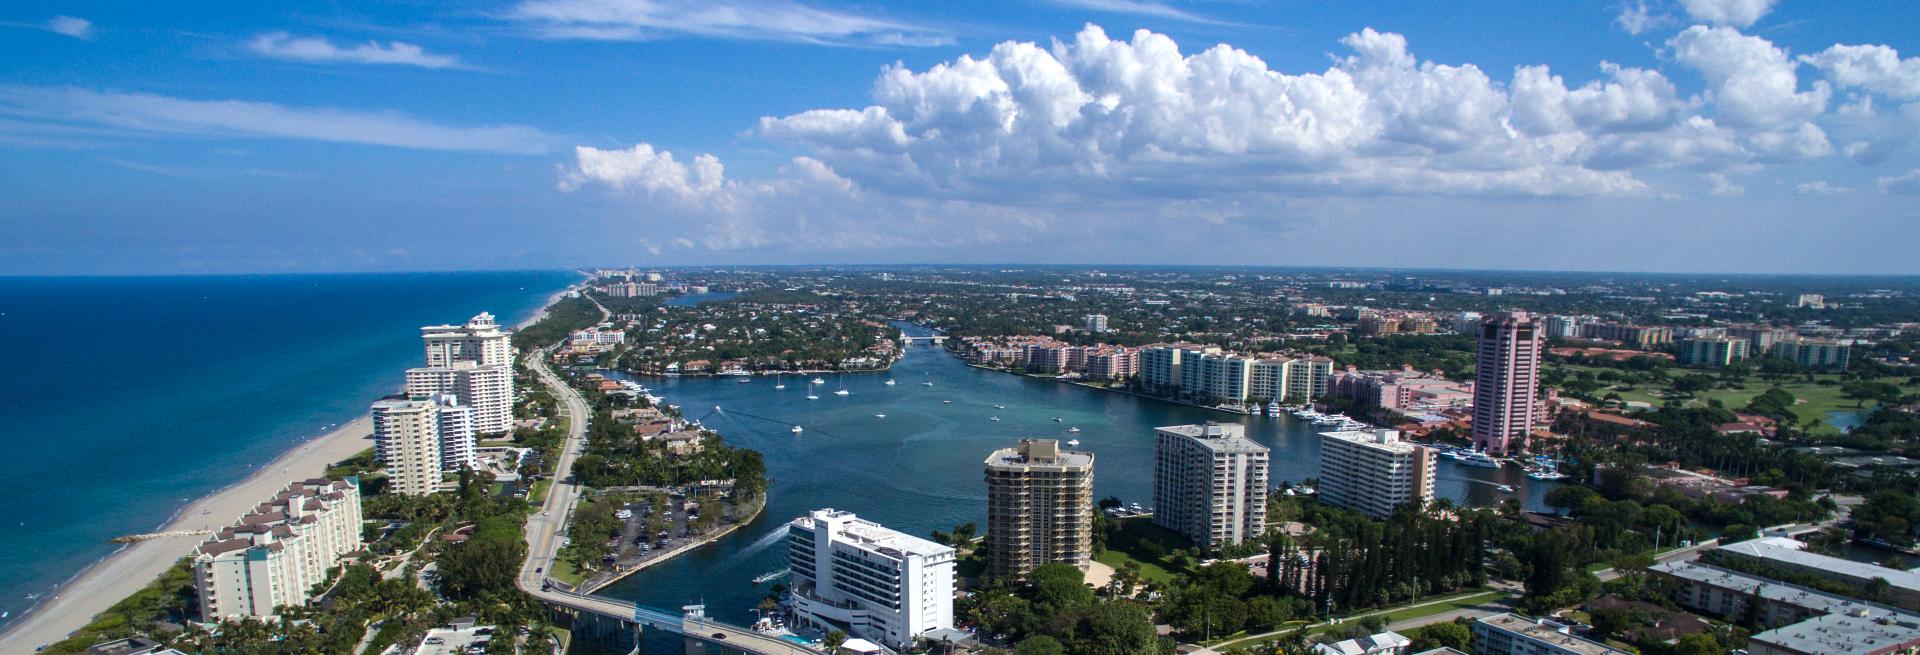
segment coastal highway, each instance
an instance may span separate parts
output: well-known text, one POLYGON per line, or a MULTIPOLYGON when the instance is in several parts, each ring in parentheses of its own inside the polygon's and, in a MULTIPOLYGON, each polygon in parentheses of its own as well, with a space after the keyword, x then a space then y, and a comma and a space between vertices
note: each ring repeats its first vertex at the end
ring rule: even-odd
POLYGON ((539 597, 546 570, 553 565, 560 543, 559 534, 565 527, 580 498, 582 487, 571 477, 571 468, 575 459, 584 449, 586 427, 592 413, 579 393, 566 384, 551 370, 543 350, 532 355, 531 367, 544 384, 548 386, 562 403, 562 410, 568 418, 568 431, 553 468, 552 479, 540 511, 530 515, 525 530, 529 546, 527 557, 521 568, 518 580, 520 588, 539 597))
POLYGON ((546 603, 638 623, 653 629, 664 629, 708 642, 724 644, 754 655, 818 655, 818 650, 728 624, 664 612, 628 601, 543 587, 543 583, 555 560, 560 543, 559 535, 580 500, 583 488, 571 478, 571 468, 577 455, 584 451, 587 421, 592 415, 584 399, 552 372, 543 352, 530 362, 536 374, 559 398, 569 419, 567 434, 553 471, 553 483, 549 486, 542 510, 530 515, 526 527, 529 550, 519 572, 518 585, 525 592, 546 603))

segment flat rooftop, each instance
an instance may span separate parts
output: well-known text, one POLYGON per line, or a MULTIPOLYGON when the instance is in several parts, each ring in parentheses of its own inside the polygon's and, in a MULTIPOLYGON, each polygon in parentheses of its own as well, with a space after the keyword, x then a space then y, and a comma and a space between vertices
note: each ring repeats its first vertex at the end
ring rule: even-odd
POLYGON ((1544 642, 1569 652, 1581 655, 1632 655, 1628 651, 1612 648, 1600 643, 1575 637, 1552 624, 1529 619, 1510 613, 1503 613, 1482 618, 1478 622, 1544 642))
POLYGON ((826 509, 815 511, 812 515, 796 518, 791 524, 810 530, 815 529, 815 517, 846 519, 835 536, 836 540, 853 543, 875 550, 891 550, 901 554, 927 557, 954 554, 954 549, 928 540, 897 531, 868 520, 858 518, 850 512, 826 509))
POLYGON ((1384 429, 1375 430, 1350 430, 1322 432, 1321 436, 1328 439, 1336 439, 1371 449, 1396 454, 1410 454, 1420 446, 1400 439, 1398 430, 1384 429))
POLYGON ((1826 614, 1843 613, 1888 618, 1900 621, 1920 621, 1920 616, 1893 608, 1786 583, 1755 575, 1691 562, 1675 561, 1650 566, 1647 570, 1764 598, 1826 614))
POLYGON ((1890 653, 1900 648, 1920 644, 1920 623, 1912 620, 1898 621, 1880 617, 1863 617, 1846 614, 1831 614, 1810 619, 1753 635, 1751 641, 1770 644, 1798 652, 1842 654, 1853 653, 1890 653))
POLYGON ((1913 591, 1920 591, 1920 574, 1806 551, 1804 542, 1784 537, 1765 537, 1721 546, 1716 550, 1763 560, 1780 562, 1806 568, 1828 571, 1860 580, 1883 578, 1893 587, 1913 591))
POLYGON ((1214 451, 1231 452, 1266 453, 1269 449, 1244 437, 1244 426, 1237 424, 1220 424, 1208 423, 1157 427, 1156 431, 1192 438, 1196 442, 1214 451))

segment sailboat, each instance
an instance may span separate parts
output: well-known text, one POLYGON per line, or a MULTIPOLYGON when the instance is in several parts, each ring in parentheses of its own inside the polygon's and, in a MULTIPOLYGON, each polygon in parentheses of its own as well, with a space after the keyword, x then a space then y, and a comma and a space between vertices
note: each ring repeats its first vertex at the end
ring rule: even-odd
POLYGON ((851 393, 844 386, 844 376, 837 378, 840 384, 840 388, 833 393, 838 396, 846 396, 851 393))
POLYGON ((811 400, 816 400, 820 397, 811 393, 806 396, 806 399, 811 400))
POLYGON ((782 390, 786 388, 786 386, 782 380, 781 381, 780 373, 776 373, 776 384, 774 389, 778 390, 782 390))

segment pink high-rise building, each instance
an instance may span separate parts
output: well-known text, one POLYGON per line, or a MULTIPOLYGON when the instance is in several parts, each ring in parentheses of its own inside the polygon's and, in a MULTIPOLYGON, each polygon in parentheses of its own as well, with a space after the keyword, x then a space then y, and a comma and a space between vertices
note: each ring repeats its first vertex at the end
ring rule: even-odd
POLYGON ((1471 432, 1475 448, 1494 454, 1525 450, 1535 412, 1540 358, 1543 345, 1540 321, 1521 310, 1491 315, 1481 323, 1471 432))

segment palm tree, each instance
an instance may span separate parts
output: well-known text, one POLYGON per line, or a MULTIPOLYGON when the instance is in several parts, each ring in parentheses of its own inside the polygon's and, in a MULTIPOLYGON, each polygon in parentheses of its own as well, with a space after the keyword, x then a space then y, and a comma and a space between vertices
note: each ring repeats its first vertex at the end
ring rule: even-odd
POLYGON ((822 642, 825 651, 831 655, 837 654, 840 647, 848 641, 848 635, 840 630, 836 629, 829 632, 824 638, 822 642))

